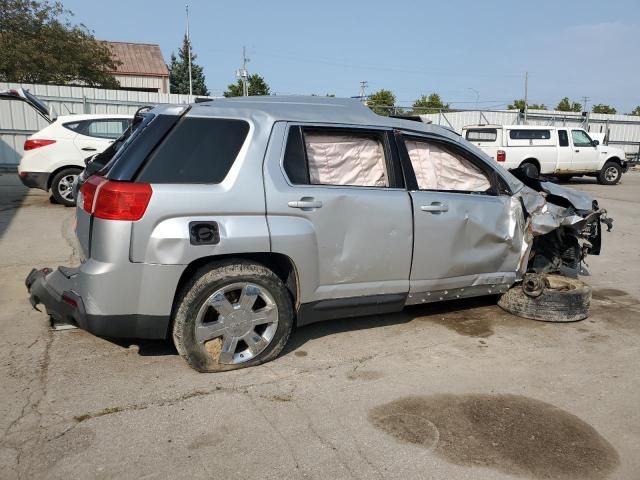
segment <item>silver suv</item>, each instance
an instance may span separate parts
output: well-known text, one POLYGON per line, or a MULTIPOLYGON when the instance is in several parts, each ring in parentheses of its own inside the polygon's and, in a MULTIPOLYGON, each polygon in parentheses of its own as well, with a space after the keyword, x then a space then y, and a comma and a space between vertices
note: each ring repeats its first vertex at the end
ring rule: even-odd
POLYGON ((506 292, 529 271, 553 271, 566 267, 578 268, 585 253, 599 253, 601 211, 591 197, 531 178, 528 187, 458 135, 440 127, 376 115, 357 101, 314 97, 251 97, 219 100, 188 106, 159 106, 146 113, 106 164, 81 186, 78 197, 76 232, 82 255, 80 267, 32 270, 26 282, 34 306, 42 302, 54 322, 73 324, 103 337, 172 338, 178 351, 198 371, 219 371, 260 364, 278 356, 294 327, 322 320, 399 311, 406 305, 506 292))

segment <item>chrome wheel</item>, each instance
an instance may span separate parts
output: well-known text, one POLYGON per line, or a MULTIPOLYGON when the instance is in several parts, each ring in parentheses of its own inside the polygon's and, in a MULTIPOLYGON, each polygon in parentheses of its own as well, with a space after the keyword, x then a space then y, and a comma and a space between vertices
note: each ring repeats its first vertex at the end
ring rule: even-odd
POLYGON ((252 359, 264 351, 274 338, 278 324, 278 310, 273 296, 261 286, 251 283, 242 282, 231 284, 217 290, 206 299, 198 313, 195 324, 195 337, 197 342, 203 344, 213 354, 209 346, 209 342, 217 342, 216 355, 219 351, 218 363, 226 364, 239 364, 252 359))
POLYGON ((617 180, 618 176, 618 168, 613 166, 610 166, 605 170, 604 175, 605 180, 609 182, 614 182, 617 180))
POLYGON ((59 195, 64 199, 69 201, 73 201, 73 191, 72 187, 78 175, 75 174, 71 175, 66 175, 60 179, 57 185, 57 190, 59 195))

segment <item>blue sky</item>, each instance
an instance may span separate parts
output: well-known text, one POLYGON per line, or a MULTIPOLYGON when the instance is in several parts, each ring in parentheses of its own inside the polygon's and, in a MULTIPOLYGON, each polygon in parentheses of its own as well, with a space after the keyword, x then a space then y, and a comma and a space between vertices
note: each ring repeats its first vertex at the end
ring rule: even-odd
MULTIPOLYGON (((240 66, 242 46, 246 45, 250 59, 249 71, 263 75, 276 94, 318 94, 333 93, 340 97, 358 95, 360 80, 368 80, 369 93, 381 88, 392 89, 401 105, 409 104, 420 95, 436 91, 456 108, 503 108, 513 99, 523 97, 525 71, 529 71, 529 97, 531 103, 544 103, 553 108, 564 95, 578 101, 584 95, 591 98, 590 103, 608 103, 625 113, 640 103, 640 35, 638 29, 640 1, 636 0, 434 1, 288 1, 223 1, 190 0, 192 42, 198 61, 204 68, 208 86, 214 95, 220 95, 227 85, 235 80, 235 70, 240 66)), ((172 51, 177 51, 185 30, 184 1, 156 0, 63 0, 64 6, 75 13, 74 21, 85 23, 99 39, 159 43, 167 62, 172 51)))

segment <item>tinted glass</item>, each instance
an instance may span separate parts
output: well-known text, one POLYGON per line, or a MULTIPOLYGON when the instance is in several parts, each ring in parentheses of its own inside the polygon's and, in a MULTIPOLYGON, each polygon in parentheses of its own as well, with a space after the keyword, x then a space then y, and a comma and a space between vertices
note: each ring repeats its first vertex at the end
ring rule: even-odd
POLYGON ((80 129, 83 122, 69 122, 71 123, 67 123, 63 124, 64 127, 68 129, 73 131, 77 131, 80 129))
POLYGON ((151 155, 138 177, 139 181, 151 183, 182 183, 215 184, 223 181, 234 162, 248 134, 249 125, 246 121, 235 120, 187 117, 182 119, 173 129, 151 155))
POLYGON ((309 175, 306 161, 305 152, 301 129, 300 127, 291 127, 289 131, 283 164, 286 173, 290 181, 294 184, 309 184, 309 175))
POLYGON ((548 139, 550 139, 551 135, 550 130, 526 130, 510 130, 509 134, 511 139, 518 140, 548 139))
POLYGON ((494 142, 497 138, 497 129, 480 129, 476 130, 466 130, 466 139, 470 141, 481 142, 494 142))
POLYGON ((568 137, 567 132, 566 130, 558 130, 559 144, 560 147, 568 147, 569 145, 568 137))
POLYGON ((574 146, 579 147, 589 147, 593 146, 592 140, 584 131, 580 130, 572 130, 571 135, 572 133, 572 138, 574 146))

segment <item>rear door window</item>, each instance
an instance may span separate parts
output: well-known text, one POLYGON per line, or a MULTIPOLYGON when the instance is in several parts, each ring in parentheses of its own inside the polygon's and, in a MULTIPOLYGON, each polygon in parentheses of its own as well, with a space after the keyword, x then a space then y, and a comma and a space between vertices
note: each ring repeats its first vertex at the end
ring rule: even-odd
POLYGON ((365 187, 388 187, 389 183, 387 149, 385 145, 385 133, 381 131, 315 127, 311 128, 292 126, 289 132, 283 165, 289 180, 295 184, 327 185, 365 187))
POLYGON ((216 184, 222 182, 230 170, 244 143, 249 131, 249 124, 243 120, 185 117, 179 122, 150 156, 138 177, 139 181, 151 183, 175 183, 216 184))
POLYGON ((115 119, 103 119, 101 120, 94 120, 86 122, 82 130, 82 134, 96 138, 111 139, 115 139, 119 138, 129 125, 130 121, 129 120, 115 119))

